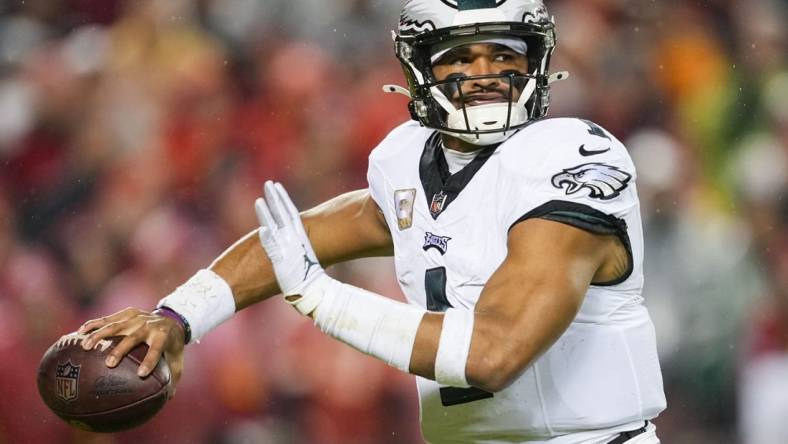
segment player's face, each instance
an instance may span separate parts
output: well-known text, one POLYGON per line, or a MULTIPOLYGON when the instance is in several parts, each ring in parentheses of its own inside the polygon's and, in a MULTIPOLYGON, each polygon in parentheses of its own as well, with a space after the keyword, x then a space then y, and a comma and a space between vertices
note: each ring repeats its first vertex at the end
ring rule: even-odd
MULTIPOLYGON (((433 73, 437 81, 445 80, 450 78, 478 76, 514 72, 520 74, 528 74, 528 61, 527 57, 506 46, 492 43, 475 43, 452 48, 433 63, 433 73)), ((510 87, 506 78, 495 77, 489 78, 469 80, 460 82, 460 88, 449 88, 447 92, 454 105, 459 108, 461 105, 472 106, 501 102, 508 102, 510 87)), ((518 100, 522 85, 516 85, 512 88, 512 102, 518 100)))

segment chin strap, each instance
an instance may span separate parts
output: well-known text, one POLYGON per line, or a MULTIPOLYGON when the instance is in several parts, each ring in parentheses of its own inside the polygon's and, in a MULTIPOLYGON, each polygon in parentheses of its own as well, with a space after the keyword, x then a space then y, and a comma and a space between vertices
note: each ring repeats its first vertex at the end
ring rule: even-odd
POLYGON ((519 98, 515 105, 515 106, 520 107, 524 107, 526 102, 530 99, 536 89, 536 79, 531 77, 525 87, 521 93, 519 98))
POLYGON ((500 103, 468 107, 464 106, 460 109, 455 108, 450 99, 446 97, 436 85, 430 88, 433 97, 448 114, 447 123, 450 128, 461 130, 474 130, 485 129, 485 125, 498 125, 501 129, 501 133, 497 135, 489 133, 483 136, 478 134, 472 135, 459 134, 455 136, 473 143, 497 143, 509 137, 511 131, 503 131, 504 125, 518 125, 526 120, 525 109, 525 104, 532 96, 537 87, 536 70, 521 92, 517 101, 513 103, 500 103), (504 120, 508 115, 509 121, 504 120))

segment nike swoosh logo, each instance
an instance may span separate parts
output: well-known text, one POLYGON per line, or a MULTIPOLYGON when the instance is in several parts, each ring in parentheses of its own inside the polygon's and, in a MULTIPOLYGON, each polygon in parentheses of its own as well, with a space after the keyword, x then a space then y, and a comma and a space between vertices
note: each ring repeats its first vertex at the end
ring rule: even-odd
POLYGON ((579 151, 581 155, 586 157, 604 153, 611 150, 609 147, 605 149, 599 150, 587 150, 586 151, 585 146, 584 144, 579 147, 579 151))

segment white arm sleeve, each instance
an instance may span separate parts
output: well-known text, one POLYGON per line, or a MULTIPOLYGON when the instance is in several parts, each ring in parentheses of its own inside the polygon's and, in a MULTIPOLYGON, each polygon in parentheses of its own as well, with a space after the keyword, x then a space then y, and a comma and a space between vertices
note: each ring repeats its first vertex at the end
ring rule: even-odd
POLYGON ((474 323, 474 314, 471 310, 450 308, 444 314, 443 324, 435 364, 435 380, 439 383, 450 386, 465 388, 469 387, 465 374, 466 365, 469 352, 474 323))
POLYGON ((413 347, 420 322, 426 311, 420 308, 386 298, 377 294, 340 282, 326 276, 308 287, 307 293, 320 292, 320 301, 315 311, 315 323, 321 331, 365 353, 375 357, 403 371, 408 372, 413 347))

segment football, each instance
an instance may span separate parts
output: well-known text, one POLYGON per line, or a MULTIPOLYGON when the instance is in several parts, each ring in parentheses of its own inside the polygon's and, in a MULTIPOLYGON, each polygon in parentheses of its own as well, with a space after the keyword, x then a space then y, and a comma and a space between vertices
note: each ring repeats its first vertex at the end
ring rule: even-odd
POLYGON ((40 363, 37 376, 38 390, 45 404, 58 416, 75 427, 94 432, 116 432, 138 426, 153 417, 163 406, 168 399, 172 388, 170 370, 164 358, 160 359, 155 369, 146 378, 140 378, 136 372, 147 351, 147 344, 140 344, 124 357, 116 367, 110 368, 105 365, 105 359, 112 348, 121 341, 121 335, 100 341, 92 350, 83 350, 81 342, 85 335, 73 333, 62 337, 47 350, 40 363))

